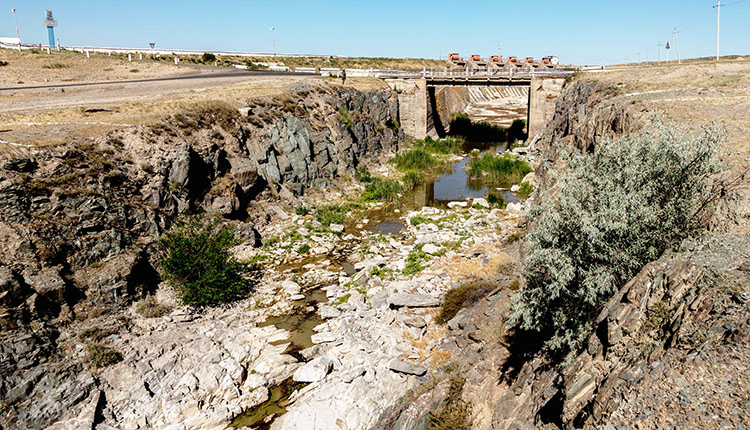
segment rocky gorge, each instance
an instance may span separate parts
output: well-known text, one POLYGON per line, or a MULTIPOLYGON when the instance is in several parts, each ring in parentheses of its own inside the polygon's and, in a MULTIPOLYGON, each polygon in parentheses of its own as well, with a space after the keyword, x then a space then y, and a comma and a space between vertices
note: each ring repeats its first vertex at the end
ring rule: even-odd
MULTIPOLYGON (((603 307, 583 351, 564 363, 548 356, 534 336, 508 327, 512 295, 525 285, 518 266, 524 255, 523 236, 530 227, 525 214, 536 197, 499 207, 480 197, 415 208, 378 203, 351 204, 366 188, 351 177, 362 164, 381 177, 396 176, 390 160, 402 143, 396 95, 384 90, 362 91, 323 85, 299 87, 287 96, 243 101, 240 107, 214 102, 152 124, 54 148, 22 150, 4 160, 0 174, 0 218, 1 392, 5 400, 0 417, 2 428, 129 428, 208 429, 247 426, 276 429, 427 429, 446 421, 442 411, 461 410, 474 429, 569 428, 629 428, 635 421, 645 428, 685 428, 698 422, 707 427, 739 427, 747 424, 748 293, 748 217, 745 188, 733 193, 726 210, 733 215, 705 237, 693 240, 646 266, 603 307), (239 242, 232 254, 260 266, 252 297, 227 305, 198 309, 178 305, 172 291, 159 279, 160 237, 182 213, 204 210, 220 214, 239 242), (324 205, 348 205, 345 223, 324 223, 307 208, 324 205), (112 358, 102 367, 91 361, 90 344, 106 349, 112 358), (379 218, 399 220, 399 233, 393 235, 378 229, 379 218), (442 313, 456 290, 469 292, 447 316, 442 313), (154 316, 138 311, 145 297, 162 307, 154 316)), ((555 148, 584 151, 640 127, 649 113, 608 85, 582 79, 567 83, 550 124, 524 157, 538 169, 523 179, 537 187, 555 187, 550 168, 561 164, 555 148)))

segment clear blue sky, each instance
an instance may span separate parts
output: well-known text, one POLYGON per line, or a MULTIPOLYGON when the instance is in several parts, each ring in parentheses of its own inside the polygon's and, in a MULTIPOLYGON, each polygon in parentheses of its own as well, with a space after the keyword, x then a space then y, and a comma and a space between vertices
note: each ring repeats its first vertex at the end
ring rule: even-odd
MULTIPOLYGON (((217 0, 213 1, 175 0, 1 0, 0 5, 0 36, 15 36, 11 7, 16 7, 23 42, 46 43, 46 30, 42 24, 45 9, 52 9, 59 25, 55 32, 62 44, 146 48, 152 40, 158 47, 210 50, 271 51, 271 26, 275 26, 277 52, 342 55, 437 58, 441 47, 443 57, 449 52, 458 52, 465 56, 476 52, 484 57, 498 52, 498 44, 502 44, 502 55, 531 56, 558 55, 564 63, 604 64, 638 60, 645 58, 647 45, 650 59, 656 59, 657 42, 671 42, 670 57, 675 59, 673 28, 677 26, 682 58, 714 55, 716 32, 715 0, 582 0, 560 1, 523 0, 456 0, 450 1, 376 0, 217 0)), ((722 9, 722 54, 750 54, 750 0, 745 0, 722 9)), ((726 0, 722 3, 734 3, 739 0, 726 0)))

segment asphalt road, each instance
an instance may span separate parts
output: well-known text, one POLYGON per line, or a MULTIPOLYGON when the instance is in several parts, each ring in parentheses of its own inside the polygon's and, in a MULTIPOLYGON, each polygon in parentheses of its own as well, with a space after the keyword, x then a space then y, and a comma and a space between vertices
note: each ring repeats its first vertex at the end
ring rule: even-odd
POLYGON ((211 71, 203 72, 197 74, 176 76, 159 78, 113 81, 90 82, 29 86, 17 86, 0 88, 0 91, 15 91, 83 87, 146 83, 155 82, 196 80, 209 80, 218 78, 223 79, 237 79, 241 80, 246 79, 264 77, 289 77, 293 76, 304 77, 315 77, 320 75, 308 73, 266 71, 254 71, 239 69, 231 69, 221 70, 211 69, 211 71))

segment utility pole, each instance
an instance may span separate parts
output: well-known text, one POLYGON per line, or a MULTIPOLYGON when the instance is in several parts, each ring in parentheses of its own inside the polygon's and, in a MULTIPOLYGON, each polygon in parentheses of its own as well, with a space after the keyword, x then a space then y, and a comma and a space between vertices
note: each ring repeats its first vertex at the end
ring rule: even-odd
POLYGON ((679 51, 679 44, 677 36, 678 32, 676 26, 673 33, 674 34, 676 45, 676 51, 678 59, 678 64, 681 64, 681 59, 679 51))
POLYGON ((661 48, 663 45, 660 41, 657 45, 658 51, 657 49, 658 55, 658 64, 660 64, 660 52, 661 48))
POLYGON ((14 8, 12 8, 12 12, 13 14, 16 31, 17 35, 18 45, 18 50, 20 53, 21 49, 21 41, 20 36, 19 29, 16 17, 16 9, 14 8))
POLYGON ((275 42, 275 27, 270 27, 269 29, 271 30, 272 34, 272 47, 274 57, 276 55, 275 42))
POLYGON ((720 0, 718 0, 718 1, 717 5, 713 6, 713 7, 717 9, 717 27, 716 48, 716 59, 717 63, 719 61, 720 43, 720 14, 721 4, 720 0))

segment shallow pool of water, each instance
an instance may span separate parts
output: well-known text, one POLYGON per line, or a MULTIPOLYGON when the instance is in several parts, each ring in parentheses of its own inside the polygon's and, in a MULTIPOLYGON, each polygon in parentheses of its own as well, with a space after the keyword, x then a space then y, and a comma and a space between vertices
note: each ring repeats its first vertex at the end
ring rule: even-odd
POLYGON ((231 426, 236 428, 240 428, 254 426, 254 430, 264 430, 270 428, 273 419, 269 419, 267 423, 262 421, 272 415, 280 415, 286 412, 286 407, 289 402, 289 397, 296 391, 308 384, 294 382, 291 377, 280 384, 269 389, 270 393, 267 401, 247 412, 237 417, 232 421, 231 426))

